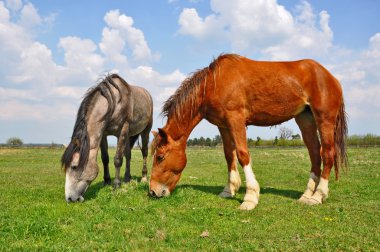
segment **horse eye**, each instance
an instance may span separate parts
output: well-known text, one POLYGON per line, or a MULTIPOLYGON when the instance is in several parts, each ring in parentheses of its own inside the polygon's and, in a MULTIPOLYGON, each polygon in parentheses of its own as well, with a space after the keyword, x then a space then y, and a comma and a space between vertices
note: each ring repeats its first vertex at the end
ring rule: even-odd
POLYGON ((160 162, 164 160, 165 158, 165 156, 163 155, 158 155, 157 158, 158 161, 160 162))

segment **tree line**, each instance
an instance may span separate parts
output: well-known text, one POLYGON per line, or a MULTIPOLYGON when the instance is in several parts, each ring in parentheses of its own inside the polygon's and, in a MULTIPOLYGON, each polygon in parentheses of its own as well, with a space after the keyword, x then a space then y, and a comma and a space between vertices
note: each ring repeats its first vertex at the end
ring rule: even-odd
MULTIPOLYGON (((249 138, 247 140, 248 148, 257 147, 264 146, 262 147, 291 146, 304 146, 303 140, 299 134, 295 134, 284 127, 285 129, 280 128, 279 135, 272 139, 263 139, 259 137, 255 139, 249 138)), ((371 146, 376 146, 380 147, 380 136, 373 134, 367 134, 365 135, 353 135, 348 137, 347 142, 348 146, 360 147, 371 146)), ((220 135, 216 135, 216 136, 212 138, 206 137, 208 138, 202 137, 189 139, 187 142, 187 146, 215 147, 223 145, 222 139, 220 135)), ((0 144, 0 147, 42 147, 61 148, 64 146, 61 144, 52 143, 50 144, 24 144, 21 138, 15 137, 11 137, 4 144, 0 144)))
MULTIPOLYGON (((273 147, 290 146, 297 147, 304 146, 303 140, 299 134, 290 134, 285 137, 281 134, 273 139, 263 139, 259 137, 255 139, 249 138, 247 140, 247 144, 249 148, 256 147, 273 147)), ((349 136, 346 142, 348 146, 357 147, 376 146, 380 147, 380 136, 373 134, 368 134, 364 135, 355 135, 349 136)), ((186 146, 194 146, 209 147, 222 146, 223 144, 222 140, 219 134, 214 137, 215 138, 204 137, 189 139, 186 146)))

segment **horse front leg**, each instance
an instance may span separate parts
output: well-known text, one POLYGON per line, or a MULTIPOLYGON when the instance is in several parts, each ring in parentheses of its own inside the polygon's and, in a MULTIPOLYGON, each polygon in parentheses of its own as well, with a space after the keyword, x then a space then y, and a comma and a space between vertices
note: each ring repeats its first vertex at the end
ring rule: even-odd
POLYGON ((151 124, 146 127, 146 128, 141 134, 142 143, 142 147, 141 150, 143 158, 143 162, 142 175, 141 182, 147 182, 147 160, 148 152, 149 136, 152 125, 153 124, 151 124))
POLYGON ((246 132, 245 125, 241 125, 241 121, 245 121, 240 118, 234 118, 232 114, 229 125, 229 132, 234 141, 236 148, 236 152, 238 160, 244 171, 246 180, 246 193, 244 197, 244 201, 239 208, 242 210, 251 210, 255 208, 259 201, 260 188, 252 169, 250 155, 248 149, 246 137, 246 132))
POLYGON ((118 138, 117 146, 116 150, 116 154, 114 158, 115 171, 114 188, 116 188, 120 187, 121 183, 120 176, 120 171, 123 161, 123 154, 128 143, 129 146, 129 138, 128 134, 129 130, 129 125, 127 122, 123 127, 118 138))
POLYGON ((101 141, 101 146, 100 144, 101 152, 101 157, 104 169, 104 185, 109 185, 111 184, 111 180, 109 170, 109 162, 108 147, 107 136, 104 135, 101 141))
POLYGON ((230 134, 227 129, 219 128, 223 142, 224 151, 226 162, 227 160, 228 176, 228 181, 222 192, 218 195, 221 197, 226 198, 231 198, 235 196, 239 189, 241 184, 241 181, 239 173, 237 169, 237 159, 235 146, 233 140, 230 135, 230 134))
POLYGON ((129 137, 128 139, 129 139, 126 144, 125 149, 126 167, 126 168, 124 176, 124 181, 125 183, 129 183, 131 179, 130 167, 131 155, 131 150, 132 148, 129 137))

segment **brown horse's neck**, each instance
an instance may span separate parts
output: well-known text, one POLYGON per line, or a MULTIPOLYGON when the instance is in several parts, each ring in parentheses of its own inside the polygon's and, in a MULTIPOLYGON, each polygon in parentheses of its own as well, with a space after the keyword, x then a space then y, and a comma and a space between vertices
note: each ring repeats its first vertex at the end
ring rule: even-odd
POLYGON ((197 113, 196 115, 191 118, 190 117, 186 119, 184 118, 179 121, 176 117, 168 118, 168 119, 167 123, 164 128, 167 133, 169 134, 172 139, 176 141, 180 141, 180 143, 186 147, 187 140, 189 136, 192 131, 196 126, 203 118, 201 114, 202 113, 197 113))

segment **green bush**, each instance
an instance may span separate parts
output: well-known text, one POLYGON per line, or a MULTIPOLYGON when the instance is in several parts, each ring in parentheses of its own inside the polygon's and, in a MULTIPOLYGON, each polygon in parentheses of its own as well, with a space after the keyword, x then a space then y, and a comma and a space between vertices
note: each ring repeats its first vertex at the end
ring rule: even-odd
POLYGON ((23 141, 20 138, 16 137, 12 137, 8 139, 6 143, 9 146, 16 147, 21 146, 23 145, 23 141))

